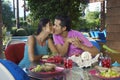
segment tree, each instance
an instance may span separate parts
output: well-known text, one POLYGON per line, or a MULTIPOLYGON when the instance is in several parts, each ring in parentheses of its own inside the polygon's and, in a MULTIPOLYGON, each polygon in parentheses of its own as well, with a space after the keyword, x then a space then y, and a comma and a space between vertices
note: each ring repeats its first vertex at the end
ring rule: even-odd
POLYGON ((19 17, 19 0, 16 0, 17 7, 16 11, 17 10, 16 16, 17 14, 16 21, 16 27, 19 28, 20 28, 19 17))
POLYGON ((15 19, 15 0, 13 0, 13 13, 15 19))
POLYGON ((8 1, 3 0, 2 5, 2 14, 5 14, 3 15, 2 15, 3 23, 7 28, 8 30, 11 29, 12 25, 13 26, 12 18, 14 17, 13 13, 10 2, 8 1))
POLYGON ((2 45, 3 47, 2 42, 2 28, 3 24, 2 19, 2 6, 1 2, 2 4, 1 0, 0 1, 0 58, 3 58, 2 51, 2 45))
POLYGON ((91 12, 88 11, 85 17, 87 22, 88 22, 91 29, 99 28, 100 26, 100 17, 99 19, 100 12, 97 11, 91 12))
MULTIPOLYGON (((61 14, 68 15, 71 17, 72 21, 77 22, 79 22, 79 18, 82 14, 82 12, 84 8, 81 8, 84 6, 80 6, 80 3, 87 4, 87 1, 89 0, 26 0, 28 1, 28 5, 30 9, 31 13, 31 16, 33 16, 33 19, 31 20, 36 20, 41 18, 43 17, 47 17, 53 20, 54 20, 54 19, 57 14, 61 14)), ((77 24, 72 24, 75 25, 77 24)))
POLYGON ((24 21, 26 21, 26 0, 24 0, 24 21))

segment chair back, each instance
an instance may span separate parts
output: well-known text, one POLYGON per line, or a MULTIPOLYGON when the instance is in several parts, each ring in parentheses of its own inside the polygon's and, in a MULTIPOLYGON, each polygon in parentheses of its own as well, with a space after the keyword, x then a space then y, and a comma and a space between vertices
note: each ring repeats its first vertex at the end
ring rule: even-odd
POLYGON ((91 37, 94 38, 95 38, 94 32, 92 31, 89 32, 91 37))
POLYGON ((0 64, 0 80, 15 80, 13 76, 8 70, 1 62, 0 64))
POLYGON ((12 62, 8 60, 6 60, 0 59, 0 71, 1 69, 0 73, 1 75, 0 76, 0 80, 30 80, 29 76, 24 72, 22 68, 19 67, 19 66, 12 62))
POLYGON ((5 50, 9 45, 13 44, 22 43, 26 43, 24 41, 16 39, 12 39, 8 41, 5 47, 5 50))
POLYGON ((25 43, 19 43, 15 44, 12 44, 8 46, 5 50, 5 57, 6 59, 11 61, 17 64, 19 64, 19 63, 22 59, 24 55, 24 49, 25 43))

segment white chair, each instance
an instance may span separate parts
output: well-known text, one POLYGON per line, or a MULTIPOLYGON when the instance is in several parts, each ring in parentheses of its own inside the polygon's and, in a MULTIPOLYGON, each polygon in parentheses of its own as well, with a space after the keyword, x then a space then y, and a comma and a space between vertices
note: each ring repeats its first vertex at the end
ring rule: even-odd
POLYGON ((28 75, 22 70, 23 69, 19 67, 19 66, 12 62, 8 60, 0 59, 0 80, 30 80, 28 75))
POLYGON ((4 65, 0 63, 0 80, 15 80, 15 78, 13 76, 4 65))

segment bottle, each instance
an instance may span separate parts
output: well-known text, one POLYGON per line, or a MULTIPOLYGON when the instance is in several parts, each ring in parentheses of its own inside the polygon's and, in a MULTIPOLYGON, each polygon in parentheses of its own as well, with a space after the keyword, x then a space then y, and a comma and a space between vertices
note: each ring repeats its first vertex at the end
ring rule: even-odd
POLYGON ((98 65, 101 66, 102 66, 102 59, 104 58, 103 53, 100 53, 99 60, 98 61, 98 65))

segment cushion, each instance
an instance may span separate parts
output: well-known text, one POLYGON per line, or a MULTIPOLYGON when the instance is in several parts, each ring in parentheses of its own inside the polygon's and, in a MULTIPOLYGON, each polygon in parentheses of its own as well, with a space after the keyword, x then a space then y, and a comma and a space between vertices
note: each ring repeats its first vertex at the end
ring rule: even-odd
POLYGON ((17 64, 21 61, 24 55, 24 49, 25 43, 19 43, 15 44, 12 44, 7 47, 5 51, 5 55, 6 59, 11 61, 17 64))

